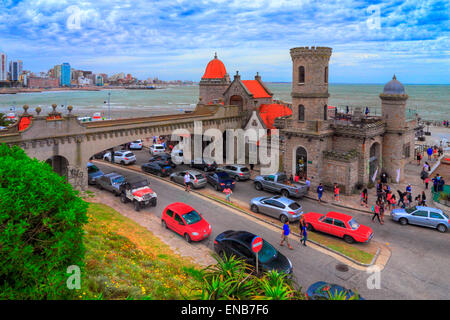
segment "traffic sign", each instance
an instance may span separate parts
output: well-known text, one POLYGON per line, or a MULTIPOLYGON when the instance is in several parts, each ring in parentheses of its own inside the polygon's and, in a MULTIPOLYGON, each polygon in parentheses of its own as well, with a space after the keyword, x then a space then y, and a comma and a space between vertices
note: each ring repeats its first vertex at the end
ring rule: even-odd
POLYGON ((263 245, 263 239, 261 237, 257 236, 254 236, 256 237, 252 240, 251 245, 253 252, 258 253, 261 249, 263 245))

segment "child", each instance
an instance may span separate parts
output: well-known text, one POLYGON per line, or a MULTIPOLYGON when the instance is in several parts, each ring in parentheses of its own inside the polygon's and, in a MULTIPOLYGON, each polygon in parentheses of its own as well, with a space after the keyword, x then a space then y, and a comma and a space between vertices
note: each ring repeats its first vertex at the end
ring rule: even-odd
POLYGON ((335 201, 339 201, 339 186, 336 184, 335 183, 334 190, 334 197, 335 201))
POLYGON ((232 190, 228 187, 223 190, 223 191, 226 195, 226 201, 232 202, 231 201, 230 196, 231 198, 232 190))

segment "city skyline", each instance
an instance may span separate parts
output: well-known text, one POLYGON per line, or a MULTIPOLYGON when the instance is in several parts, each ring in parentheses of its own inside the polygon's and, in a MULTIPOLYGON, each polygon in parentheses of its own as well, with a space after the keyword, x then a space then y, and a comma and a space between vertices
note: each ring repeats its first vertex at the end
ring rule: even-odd
POLYGON ((267 82, 291 82, 291 62, 286 50, 299 46, 328 46, 334 48, 330 66, 330 83, 384 83, 395 73, 405 84, 446 84, 450 82, 448 73, 443 71, 449 68, 448 49, 448 3, 441 1, 391 1, 384 3, 377 1, 332 1, 323 5, 309 0, 276 1, 272 0, 242 1, 204 0, 198 3, 181 0, 155 2, 141 1, 104 1, 88 2, 42 0, 44 1, 3 1, 0 5, 0 19, 5 22, 0 26, 0 51, 15 60, 23 60, 27 70, 35 72, 50 70, 57 63, 68 62, 79 69, 112 75, 122 72, 130 73, 143 80, 156 74, 162 79, 181 79, 199 81, 209 60, 217 53, 231 76, 238 70, 244 79, 251 79, 258 71, 267 82))

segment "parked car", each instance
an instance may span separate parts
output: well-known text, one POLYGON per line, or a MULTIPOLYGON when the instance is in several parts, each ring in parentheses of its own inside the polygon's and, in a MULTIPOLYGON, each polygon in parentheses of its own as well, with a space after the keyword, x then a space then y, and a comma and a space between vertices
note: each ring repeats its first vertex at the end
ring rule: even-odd
POLYGON ((93 185, 95 184, 97 179, 105 174, 97 167, 93 164, 89 162, 87 163, 88 175, 88 184, 93 185))
POLYGON ((103 159, 104 155, 109 151, 105 150, 103 151, 102 151, 93 155, 91 158, 92 159, 103 159))
POLYGON ((143 146, 143 143, 141 139, 134 141, 130 143, 129 144, 128 148, 131 150, 142 150, 143 146))
POLYGON ((228 173, 230 177, 236 180, 237 181, 242 181, 250 179, 250 171, 246 166, 242 165, 225 165, 225 166, 217 168, 216 172, 217 171, 222 171, 228 173))
POLYGON ((172 161, 176 164, 183 164, 185 163, 184 158, 183 150, 177 149, 173 149, 171 152, 171 157, 172 161))
POLYGON ((279 196, 272 197, 259 197, 253 198, 250 202, 250 208, 253 212, 258 213, 262 213, 277 219, 284 223, 287 221, 293 222, 299 220, 303 213, 302 206, 295 201, 285 197, 279 196))
POLYGON ((141 166, 141 169, 145 172, 155 174, 161 177, 164 176, 168 176, 172 173, 172 169, 170 165, 163 165, 162 163, 156 162, 149 162, 151 163, 146 163, 141 166))
POLYGON ((163 212, 161 220, 163 227, 171 229, 185 238, 186 242, 196 241, 200 241, 209 237, 211 233, 212 229, 211 225, 197 212, 193 208, 186 204, 178 202, 168 205, 163 212))
POLYGON ((150 147, 149 152, 153 156, 157 154, 165 153, 165 149, 163 145, 161 144, 154 144, 150 147))
POLYGON ((212 159, 206 158, 202 158, 204 159, 196 158, 198 159, 191 160, 191 167, 194 168, 202 170, 206 172, 209 171, 215 171, 217 168, 217 163, 212 159))
POLYGON ((284 173, 277 173, 270 175, 262 175, 255 177, 254 182, 255 188, 258 190, 264 190, 272 192, 280 193, 283 197, 291 197, 300 198, 306 195, 308 190, 306 185, 302 185, 297 183, 290 183, 284 173))
POLYGON ((157 194, 150 188, 147 180, 139 179, 131 182, 127 182, 123 183, 120 187, 121 195, 121 199, 120 197, 122 203, 133 202, 134 207, 137 212, 142 208, 148 205, 155 206, 157 205, 157 194))
MULTIPOLYGON (((136 158, 134 154, 132 152, 124 150, 114 151, 114 163, 119 163, 123 165, 127 165, 136 163, 136 158)), ((104 155, 103 159, 107 161, 111 161, 111 154, 112 153, 108 152, 104 155)))
POLYGON ((441 232, 445 232, 449 229, 450 225, 450 219, 448 215, 441 210, 436 208, 421 206, 414 206, 414 207, 403 209, 401 208, 392 210, 391 216, 394 221, 398 221, 401 225, 412 224, 434 228, 441 232))
POLYGON ((332 284, 320 281, 310 285, 305 294, 306 298, 310 300, 328 300, 331 294, 333 296, 341 295, 345 295, 347 300, 353 299, 358 300, 363 300, 365 299, 358 295, 350 289, 345 288, 336 284, 332 284))
POLYGON ((157 162, 163 165, 170 166, 173 168, 177 167, 176 166, 176 165, 172 160, 172 158, 170 154, 166 153, 162 153, 154 156, 149 159, 149 162, 157 162))
POLYGON ((96 180, 96 184, 98 188, 107 190, 113 193, 114 195, 119 196, 121 192, 120 187, 123 183, 127 182, 126 181, 123 175, 113 172, 104 175, 96 180))
MULTIPOLYGON (((256 255, 251 248, 251 242, 257 236, 247 231, 236 231, 230 230, 222 233, 217 236, 214 242, 214 250, 221 256, 235 256, 243 259, 250 265, 256 266, 256 255)), ((263 239, 263 245, 258 254, 258 263, 260 271, 267 271, 274 270, 290 274, 292 273, 292 264, 290 260, 278 251, 269 243, 263 239)))
MULTIPOLYGON (((205 187, 207 183, 206 176, 205 178, 204 174, 196 170, 187 170, 188 173, 189 171, 190 177, 190 181, 191 187, 196 189, 205 187)), ((172 173, 170 176, 170 180, 178 183, 184 185, 184 177, 186 173, 186 171, 179 171, 181 172, 172 173)))
POLYGON ((347 243, 360 242, 369 242, 373 237, 373 232, 371 228, 357 223, 352 216, 345 214, 331 211, 326 214, 311 212, 304 214, 305 220, 308 230, 314 231, 318 231, 336 236, 344 239, 347 243))
POLYGON ((233 190, 235 186, 235 181, 225 172, 214 172, 206 175, 207 182, 211 184, 217 191, 222 191, 226 188, 231 188, 229 189, 233 190))

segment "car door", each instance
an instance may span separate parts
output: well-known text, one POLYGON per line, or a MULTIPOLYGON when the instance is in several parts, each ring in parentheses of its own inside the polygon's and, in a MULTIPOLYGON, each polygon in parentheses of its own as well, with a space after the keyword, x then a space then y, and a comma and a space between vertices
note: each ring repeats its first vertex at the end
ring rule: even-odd
POLYGON ((430 211, 429 214, 429 218, 428 223, 429 221, 429 226, 432 227, 436 228, 439 224, 445 224, 446 219, 439 213, 430 211))
POLYGON ((105 178, 107 179, 102 179, 102 187, 107 190, 111 192, 113 191, 112 182, 112 178, 110 177, 105 178))
POLYGON ((428 217, 428 211, 422 210, 417 210, 411 214, 412 221, 410 221, 410 223, 423 226, 427 226, 428 222, 427 223, 428 217))
POLYGON ((176 232, 181 235, 184 235, 184 222, 181 217, 178 213, 174 212, 174 215, 173 230, 176 232))
POLYGON ((217 174, 213 173, 209 173, 211 174, 207 174, 207 181, 214 187, 216 187, 218 183, 218 179, 217 174))
POLYGON ((325 233, 331 233, 331 229, 333 225, 333 219, 329 217, 325 217, 320 221, 318 221, 317 226, 318 226, 318 230, 325 233))
POLYGON ((265 199, 267 200, 262 200, 260 203, 262 204, 259 206, 259 210, 260 212, 273 217, 274 215, 274 208, 273 201, 270 199, 265 199))
POLYGON ((231 243, 231 247, 232 253, 238 257, 242 258, 248 263, 252 265, 256 264, 255 263, 254 257, 253 255, 248 248, 247 248, 242 244, 236 241, 232 241, 231 243))
POLYGON ((171 209, 167 209, 166 212, 166 217, 165 222, 166 220, 166 224, 170 229, 174 230, 174 213, 171 209))
POLYGON ((178 172, 175 176, 174 179, 177 183, 184 184, 184 175, 187 173, 183 171, 182 172, 178 172))
POLYGON ((120 163, 120 162, 122 159, 122 153, 118 152, 114 152, 114 162, 116 163, 120 163))
POLYGON ((272 175, 270 176, 268 176, 264 177, 265 182, 264 183, 265 189, 269 190, 270 191, 274 191, 274 176, 272 175))
POLYGON ((334 219, 333 224, 333 226, 330 226, 330 230, 332 234, 338 237, 342 237, 341 238, 346 234, 347 229, 345 224, 343 221, 336 219, 334 219))

